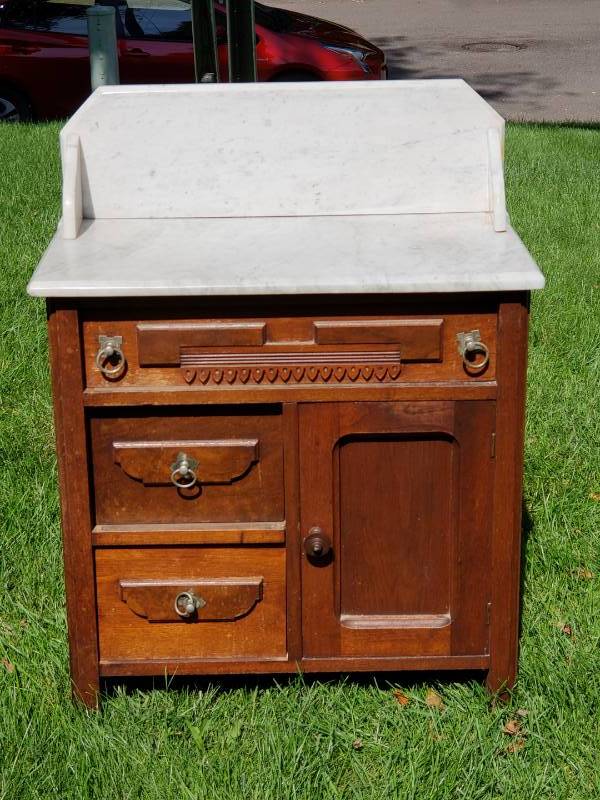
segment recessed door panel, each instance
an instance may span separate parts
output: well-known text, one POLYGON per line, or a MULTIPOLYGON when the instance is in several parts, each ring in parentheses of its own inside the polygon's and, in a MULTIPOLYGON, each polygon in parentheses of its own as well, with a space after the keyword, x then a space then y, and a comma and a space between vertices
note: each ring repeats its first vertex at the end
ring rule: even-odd
POLYGON ((351 436, 339 442, 340 611, 342 616, 446 614, 450 606, 453 508, 456 484, 452 477, 457 443, 445 434, 413 435, 389 435, 351 436))

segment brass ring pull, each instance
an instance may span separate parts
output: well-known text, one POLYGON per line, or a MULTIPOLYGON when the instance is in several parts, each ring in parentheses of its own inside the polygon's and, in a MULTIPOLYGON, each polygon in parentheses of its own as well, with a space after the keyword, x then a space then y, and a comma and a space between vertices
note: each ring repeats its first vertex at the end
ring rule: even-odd
POLYGON ((489 362, 490 356, 489 349, 486 344, 482 341, 479 330, 474 330, 467 333, 459 333, 457 337, 459 344, 459 352, 462 358, 466 370, 470 372, 480 372, 486 368, 489 362), (480 354, 480 357, 472 360, 469 356, 480 354))
POLYGON ((466 368, 472 371, 480 371, 484 369, 489 362, 489 348, 482 342, 478 342, 467 346, 463 355, 463 361, 466 368), (477 360, 471 361, 467 356, 468 353, 475 354, 481 354, 481 358, 477 360))
POLYGON ((175 597, 174 608, 175 612, 182 618, 189 618, 200 608, 206 604, 202 598, 198 597, 191 591, 185 591, 180 593, 175 597))
POLYGON ((187 457, 186 453, 179 453, 176 460, 171 466, 171 481, 177 488, 188 489, 193 487, 197 481, 197 476, 195 471, 197 467, 197 461, 187 457))
POLYGON ((100 348, 96 355, 95 362, 97 367, 104 376, 110 378, 115 378, 121 375, 124 371, 126 364, 126 360, 123 352, 121 348, 122 344, 122 337, 108 337, 100 336, 100 348), (116 359, 117 363, 113 366, 107 366, 110 359, 116 359))

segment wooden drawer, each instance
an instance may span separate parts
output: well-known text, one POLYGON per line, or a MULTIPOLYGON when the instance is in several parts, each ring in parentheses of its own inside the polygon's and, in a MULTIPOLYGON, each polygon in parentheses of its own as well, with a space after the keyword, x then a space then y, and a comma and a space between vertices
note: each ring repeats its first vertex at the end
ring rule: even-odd
POLYGON ((148 523, 252 522, 284 520, 282 420, 279 406, 262 407, 210 407, 178 414, 159 410, 96 413, 89 419, 95 500, 95 521, 97 525, 148 523), (183 473, 183 461, 192 472, 183 473), (176 487, 172 481, 182 484, 182 488, 176 487), (195 476, 196 483, 189 485, 195 476))
MULTIPOLYGON (((492 380, 495 374, 496 316, 493 311, 459 314, 440 309, 440 315, 397 314, 385 313, 378 316, 351 316, 331 315, 266 318, 190 319, 163 319, 91 321, 83 323, 87 384, 88 388, 153 387, 222 391, 357 386, 369 387, 417 381, 468 380, 492 380), (465 369, 458 347, 457 335, 477 329, 489 352, 489 363, 484 370, 465 369), (107 337, 119 337, 125 362, 123 371, 114 377, 103 375, 96 360, 100 344, 107 337)), ((101 364, 113 369, 112 362, 101 359, 101 364)))
POLYGON ((149 548, 96 549, 95 556, 100 661, 107 662, 151 660, 285 658, 286 648, 285 548, 149 548), (179 595, 178 614, 175 607, 179 595))

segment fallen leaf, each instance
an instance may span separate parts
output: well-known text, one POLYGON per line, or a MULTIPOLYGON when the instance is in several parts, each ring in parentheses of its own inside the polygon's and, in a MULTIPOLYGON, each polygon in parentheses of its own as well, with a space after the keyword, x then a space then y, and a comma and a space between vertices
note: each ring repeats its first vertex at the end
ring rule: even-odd
POLYGON ((3 658, 0 663, 3 665, 7 672, 12 673, 13 673, 15 668, 14 664, 7 659, 8 658, 3 658))
POLYGON ((393 690, 393 696, 398 703, 402 706, 407 706, 410 701, 408 697, 399 689, 393 690))
POLYGON ((561 629, 561 630, 566 636, 571 637, 572 637, 573 633, 572 626, 569 624, 564 624, 561 629))
POLYGON ((442 711, 445 707, 443 701, 440 695, 433 689, 428 689, 425 699, 426 705, 432 708, 436 708, 442 711))
POLYGON ((576 576, 584 580, 589 580, 593 579, 594 575, 593 575, 592 571, 585 567, 580 567, 575 573, 576 576))
POLYGON ((353 741, 352 745, 353 749, 358 751, 362 750, 363 746, 363 741, 359 738, 358 738, 353 741))
POLYGON ((596 502, 600 502, 600 492, 591 492, 589 496, 591 500, 592 500, 596 502))
POLYGON ((503 732, 511 736, 515 736, 521 732, 522 725, 517 719, 508 720, 502 729, 503 732))
POLYGON ((527 717, 529 713, 527 709, 521 708, 516 711, 517 715, 522 718, 526 718, 527 717))
POLYGON ((521 737, 517 737, 507 745, 506 750, 507 753, 513 753, 518 752, 524 748, 525 744, 525 739, 521 737))

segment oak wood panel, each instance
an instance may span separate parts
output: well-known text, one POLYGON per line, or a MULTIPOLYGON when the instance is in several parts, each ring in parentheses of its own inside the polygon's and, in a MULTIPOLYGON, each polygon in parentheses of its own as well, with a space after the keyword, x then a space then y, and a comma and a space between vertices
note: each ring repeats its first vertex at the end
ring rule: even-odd
POLYGON ((140 367, 155 366, 180 365, 182 348, 197 347, 234 347, 256 345, 261 345, 265 342, 266 322, 231 322, 213 321, 209 322, 141 322, 137 324, 137 342, 140 367))
POLYGON ((468 583, 456 576, 463 556, 474 570, 489 557, 491 526, 491 502, 475 500, 473 522, 467 514, 473 496, 490 494, 491 469, 476 470, 485 444, 489 463, 494 404, 416 403, 349 403, 308 406, 301 409, 301 507, 303 536, 316 525, 332 539, 332 557, 318 561, 303 559, 303 619, 305 656, 456 654, 485 651, 487 644, 486 614, 487 601, 485 576, 468 583), (457 425, 456 419, 473 415, 473 431, 470 425, 457 425), (440 614, 449 614, 446 625, 439 625, 440 614))
POLYGON ((71 676, 75 695, 91 708, 96 705, 99 686, 95 588, 93 556, 89 534, 91 527, 91 514, 87 476, 88 465, 84 413, 82 398, 83 381, 78 314, 76 308, 48 303, 48 323, 59 483, 60 489, 64 562, 71 676))
POLYGON ((277 658, 248 661, 240 660, 194 659, 127 661, 100 660, 100 668, 102 677, 115 677, 181 675, 264 674, 283 674, 296 673, 300 670, 307 673, 347 673, 396 671, 453 670, 485 670, 489 667, 490 657, 486 653, 467 656, 439 656, 433 655, 423 656, 364 658, 304 658, 299 662, 287 661, 277 658))
MULTIPOLYGON (((402 370, 393 380, 396 385, 405 382, 460 380, 468 385, 495 379, 496 325, 496 310, 461 311, 438 300, 429 307, 409 305, 405 314, 399 314, 397 308, 385 315, 383 332, 376 332, 381 320, 365 314, 355 299, 354 313, 351 319, 338 311, 319 319, 315 314, 309 315, 297 300, 297 316, 257 317, 210 319, 189 318, 153 321, 120 318, 116 312, 112 320, 94 309, 84 323, 86 387, 121 389, 144 386, 188 388, 201 391, 205 388, 197 370, 208 368, 202 360, 211 355, 210 365, 223 373, 217 383, 210 376, 211 390, 233 392, 237 387, 234 379, 228 385, 224 372, 231 367, 227 360, 254 351, 252 367, 260 367, 260 353, 269 354, 316 352, 323 349, 323 337, 337 339, 346 337, 348 341, 325 347, 332 351, 381 349, 386 339, 385 330, 391 326, 400 332, 399 348, 403 362, 402 370), (180 368, 182 356, 174 356, 172 342, 166 355, 159 346, 153 363, 162 360, 175 366, 142 366, 147 356, 139 352, 138 327, 147 326, 181 327, 199 325, 214 326, 225 325, 266 326, 265 343, 260 347, 235 347, 223 344, 197 348, 183 347, 185 364, 180 368), (128 368, 118 380, 104 378, 95 365, 99 335, 121 335, 128 368), (482 373, 468 374, 463 367, 456 340, 457 332, 478 329, 490 350, 490 364, 482 373), (375 341, 364 343, 352 341, 366 337, 375 341), (321 345, 315 344, 315 334, 321 339, 321 345), (444 309, 444 317, 434 313, 444 309)), ((265 372, 256 379, 251 371, 244 384, 245 388, 269 391, 269 381, 265 372)), ((334 374, 324 382, 331 388, 354 384, 349 374, 337 380, 334 374)), ((298 382, 293 375, 283 382, 288 386, 312 384, 306 373, 298 382)), ((150 318, 158 306, 149 301, 138 309, 150 318)), ((353 381, 369 384, 368 380, 360 376, 353 381)), ((469 301, 464 301, 465 308, 470 309, 469 301)))
POLYGON ((284 403, 283 410, 285 492, 286 541, 287 595, 287 623, 288 653, 290 661, 299 661, 302 656, 302 608, 301 595, 302 591, 300 551, 301 541, 299 497, 299 477, 300 473, 299 456, 298 405, 294 403, 284 403))
POLYGON ((491 660, 487 681, 488 688, 493 692, 512 687, 516 679, 518 655, 520 582, 522 488, 526 379, 529 294, 523 293, 500 306, 498 322, 498 338, 500 345, 498 368, 499 379, 496 428, 496 467, 494 489, 495 508, 491 566, 490 648, 491 660))
POLYGON ((97 524, 171 523, 180 525, 192 522, 246 522, 279 521, 284 519, 282 421, 279 407, 260 409, 248 407, 235 409, 209 408, 186 409, 183 413, 162 413, 158 410, 96 414, 90 417, 90 423, 97 524), (191 448, 188 454, 199 461, 197 468, 198 484, 190 489, 178 489, 170 483, 171 465, 177 457, 181 442, 204 441, 240 443, 241 463, 236 454, 236 447, 221 446, 206 448, 208 477, 211 482, 203 483, 203 448, 191 448), (153 482, 146 484, 127 474, 115 460, 115 443, 124 443, 136 454, 135 464, 129 467, 135 476, 149 475, 153 482), (165 475, 159 484, 155 473, 159 466, 165 475), (255 454, 256 460, 248 456, 248 450, 255 454), (246 472, 239 473, 247 463, 246 472), (257 444, 247 445, 248 440, 257 444))
POLYGON ((454 514, 456 538, 453 578, 453 597, 452 616, 456 623, 452 628, 452 653, 458 655, 471 652, 487 652, 489 645, 488 606, 490 598, 490 575, 492 552, 493 520, 493 491, 495 466, 494 449, 496 408, 494 403, 465 401, 456 404, 455 425, 455 435, 460 445, 460 458, 454 480, 464 488, 454 514))
POLYGON ((441 350, 443 319, 393 320, 337 320, 318 320, 314 322, 315 342, 319 344, 391 344, 399 346, 403 361, 438 361, 441 357, 441 350))
MULTIPOLYGON (((334 654, 367 655, 373 646, 379 654, 391 655, 388 637, 378 630, 345 629, 339 618, 346 609, 341 609, 340 586, 343 552, 339 501, 340 483, 339 444, 342 437, 361 435, 380 437, 387 434, 442 433, 451 434, 454 410, 453 403, 352 403, 303 406, 300 410, 301 474, 301 516, 303 537, 314 525, 320 528, 333 540, 333 558, 315 563, 304 557, 302 563, 304 656, 324 656, 334 654), (358 653, 354 648, 358 642, 358 653)), ((423 626, 424 646, 439 654, 447 646, 448 638, 445 632, 433 631, 423 626)), ((398 648, 407 648, 407 655, 416 654, 418 635, 414 628, 409 632, 395 629, 394 634, 398 648)), ((393 515, 393 506, 377 497, 385 509, 381 512, 393 515)), ((346 571, 346 580, 351 581, 352 561, 346 571)), ((395 654, 404 654, 403 649, 396 649, 395 654)))
POLYGON ((286 536, 286 522, 261 523, 191 523, 187 525, 168 524, 96 525, 92 531, 92 544, 102 546, 126 546, 160 544, 203 544, 222 545, 245 544, 284 544, 286 536))
POLYGON ((84 404, 91 408, 160 405, 166 406, 179 405, 193 405, 208 403, 244 404, 251 403, 358 401, 411 401, 422 400, 431 401, 454 400, 494 400, 497 394, 496 381, 481 381, 470 383, 459 381, 420 383, 406 381, 373 385, 368 384, 304 386, 265 385, 260 387, 230 386, 224 389, 193 386, 179 387, 171 386, 115 389, 109 388, 85 389, 84 394, 84 404))
MULTIPOLYGON (((285 549, 281 548, 199 548, 161 548, 96 549, 96 568, 100 656, 104 660, 206 658, 245 658, 286 657, 286 641, 285 549), (121 597, 122 582, 155 581, 200 584, 208 579, 244 579, 262 580, 262 597, 246 615, 231 621, 203 621, 201 614, 189 621, 173 622, 152 622, 137 615, 121 597)), ((175 594, 169 599, 174 604, 175 594)))
POLYGON ((251 439, 155 441, 113 441, 113 459, 122 469, 125 474, 147 486, 158 485, 172 485, 171 476, 176 452, 183 452, 200 463, 197 469, 197 480, 199 484, 229 484, 241 477, 259 460, 259 443, 257 438, 251 439))
POLYGON ((360 298, 255 298, 248 318, 248 299, 81 301, 50 306, 50 331, 64 528, 67 603, 74 689, 90 706, 95 703, 99 675, 193 674, 406 669, 487 669, 491 691, 514 684, 517 654, 523 402, 526 360, 527 295, 511 295, 360 298), (333 370, 308 384, 288 379, 272 384, 266 370, 258 382, 203 384, 191 360, 210 352, 230 364, 237 353, 263 349, 273 355, 318 352, 349 360, 353 351, 388 350, 391 329, 422 327, 430 332, 442 320, 441 362, 411 363, 406 356, 397 377, 379 383, 333 370), (228 622, 149 622, 115 601, 121 572, 136 551, 145 573, 122 581, 188 583, 193 577, 185 565, 203 565, 202 580, 259 579, 270 589, 270 620, 254 623, 265 609, 263 597, 243 618, 228 622), (231 441, 256 439, 259 460, 230 484, 202 487, 203 507, 153 483, 156 478, 128 465, 137 478, 128 477, 114 461, 112 442, 150 442, 160 451, 161 442, 231 441), (195 627, 252 625, 232 644, 222 637, 194 640, 187 653, 161 636, 139 637, 111 615, 113 606, 154 630, 162 626, 186 631, 195 627), (98 334, 121 334, 123 329, 128 368, 122 380, 105 381, 93 367, 98 334), (478 328, 491 352, 491 366, 476 378, 464 372, 458 353, 455 332, 478 328), (308 573, 300 542, 314 523, 334 533, 334 559, 308 573), (113 567, 98 580, 101 631, 119 652, 98 658, 92 544, 100 562, 110 553, 113 567), (147 326, 152 361, 176 357, 190 363, 195 374, 178 367, 141 367, 137 325, 147 326), (143 492, 166 492, 164 499, 148 502, 145 494, 125 497, 105 466, 109 459, 121 478, 143 492), (406 531, 414 518, 411 552, 397 555, 391 520, 406 531), (88 458, 83 411, 79 398, 87 408, 91 446, 92 506, 85 478, 88 458), (417 439, 448 444, 452 457, 423 448, 410 449, 417 439), (179 330, 161 352, 160 334, 171 327, 179 330), (231 572, 231 553, 244 559, 245 570, 231 572), (310 636, 323 636, 323 651, 311 649, 310 636), (181 346, 180 334, 187 329, 196 338, 181 346), (86 353, 78 352, 81 319, 86 353), (496 459, 490 445, 495 428, 496 459), (82 360, 87 386, 82 394, 82 360), (210 430, 197 432, 199 419, 210 430), (169 652, 154 653, 155 642, 169 652), (227 499, 215 492, 234 490, 227 499), (450 475, 457 492, 446 487, 450 475), (406 456, 395 451, 407 443, 406 456))
POLYGON ((179 624, 187 624, 195 622, 233 621, 249 613, 262 598, 263 582, 261 577, 245 577, 175 579, 144 579, 120 580, 119 585, 121 598, 135 614, 152 622, 173 622, 179 624), (176 609, 176 599, 180 593, 188 593, 197 598, 197 609, 187 618, 182 618, 176 609))
POLYGON ((456 511, 456 484, 454 472, 457 444, 452 437, 442 434, 416 435, 376 435, 350 436, 338 442, 339 484, 338 491, 340 540, 340 615, 408 615, 446 613, 450 606, 453 515, 456 511))

